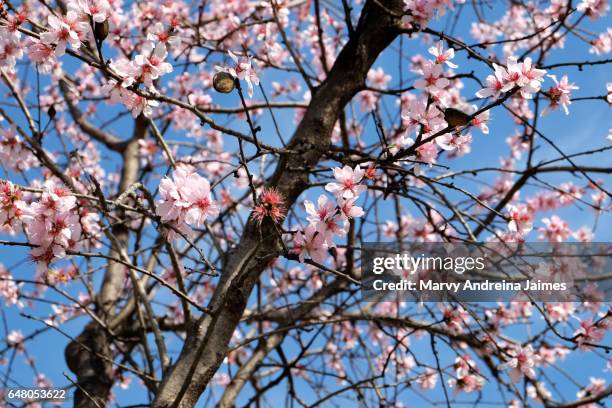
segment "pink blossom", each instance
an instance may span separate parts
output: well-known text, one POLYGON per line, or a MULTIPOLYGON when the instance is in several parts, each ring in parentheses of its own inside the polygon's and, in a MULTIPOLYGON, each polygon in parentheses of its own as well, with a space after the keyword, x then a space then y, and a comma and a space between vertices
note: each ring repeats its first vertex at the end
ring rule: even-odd
POLYGON ((13 234, 21 230, 21 219, 26 205, 22 200, 22 193, 20 189, 12 184, 10 181, 0 180, 0 230, 8 230, 9 233, 13 234))
POLYGON ((65 53, 66 46, 69 42, 72 48, 76 49, 80 48, 81 42, 78 32, 84 29, 83 24, 79 21, 77 13, 71 10, 61 19, 52 14, 48 18, 48 22, 50 30, 41 34, 40 37, 41 42, 48 45, 55 45, 55 52, 58 57, 65 53))
POLYGON ((8 41, 0 41, 0 67, 4 67, 11 72, 15 66, 17 61, 23 57, 23 47, 16 41, 11 41, 9 38, 8 41))
MULTIPOLYGON (((490 118, 490 110, 485 110, 472 119, 470 123, 473 126, 481 130, 485 134, 489 134, 489 129, 487 123, 490 118)), ((476 112, 477 110, 476 106, 472 104, 472 112, 476 112)))
POLYGON ((324 236, 328 245, 332 245, 332 240, 333 235, 343 236, 347 234, 348 224, 347 220, 342 217, 340 212, 335 204, 328 200, 327 196, 321 194, 318 199, 318 209, 310 200, 305 200, 304 204, 306 211, 309 215, 308 219, 311 224, 315 226, 316 230, 324 236))
POLYGON ((153 108, 159 106, 159 102, 152 99, 148 99, 145 97, 129 91, 125 90, 122 94, 122 101, 131 112, 133 117, 136 118, 141 114, 145 117, 150 117, 153 113, 153 108))
POLYGON ((470 374, 463 377, 456 379, 452 378, 448 380, 448 383, 451 388, 454 388, 456 393, 461 392, 467 392, 467 393, 481 390, 485 383, 485 379, 479 374, 470 374))
POLYGON ((444 309, 443 312, 444 322, 447 326, 451 332, 457 334, 461 332, 466 324, 471 320, 469 313, 462 307, 458 306, 459 307, 449 307, 444 309))
POLYGON ((423 144, 416 148, 417 158, 420 161, 430 164, 430 165, 436 163, 438 154, 438 150, 435 143, 431 142, 423 144))
POLYGON ((544 400, 550 400, 552 397, 552 393, 546 388, 545 383, 541 382, 536 382, 536 386, 530 385, 527 388, 527 395, 539 404, 544 404, 544 400))
POLYGON ((360 107, 363 112, 369 112, 375 109, 379 98, 378 94, 369 90, 365 90, 359 93, 358 97, 360 101, 360 107))
POLYGON ((21 34, 19 31, 20 26, 28 19, 27 12, 22 11, 15 14, 4 14, 5 21, 0 27, 0 38, 7 42, 13 43, 17 43, 21 38, 21 34))
POLYGON ((520 206, 508 206, 508 209, 510 220, 508 223, 508 230, 519 234, 522 236, 524 236, 533 229, 533 214, 527 206, 522 205, 520 206))
POLYGON ((493 63, 494 71, 494 75, 489 75, 486 79, 487 87, 480 90, 476 92, 476 96, 480 98, 485 98, 491 96, 498 98, 503 91, 504 93, 505 79, 508 74, 505 69, 497 64, 493 63))
POLYGON ((19 301, 20 293, 20 287, 14 280, 14 279, 6 268, 0 263, 0 296, 4 297, 4 302, 6 307, 13 305, 17 305, 22 308, 23 304, 19 301))
POLYGON ((582 198, 585 190, 575 185, 571 182, 565 182, 567 183, 562 183, 559 187, 558 197, 559 203, 563 205, 567 205, 572 203, 576 200, 582 198))
POLYGON ((492 42, 496 41, 497 37, 502 34, 501 30, 493 24, 487 22, 481 21, 483 22, 473 22, 471 25, 470 33, 478 42, 483 43, 488 42, 492 42))
POLYGON ((157 205, 156 214, 160 216, 163 221, 167 221, 180 225, 185 224, 202 225, 206 219, 216 216, 218 212, 217 204, 211 199, 210 190, 210 185, 207 180, 188 167, 184 166, 179 166, 174 171, 172 175, 172 179, 166 177, 162 179, 159 186, 159 190, 161 198, 157 205))
POLYGON ((511 368, 509 375, 514 383, 518 382, 523 375, 531 379, 535 379, 535 372, 534 367, 539 358, 533 351, 533 346, 530 344, 525 347, 518 347, 507 352, 513 357, 498 368, 502 369, 511 368))
MULTIPOLYGON (((116 74, 122 78, 121 86, 125 88, 129 87, 135 83, 143 71, 137 66, 135 62, 124 58, 112 61, 109 66, 116 74)), ((114 80, 110 80, 110 81, 117 82, 114 80)))
POLYGON ((439 136, 435 139, 435 143, 441 148, 444 150, 451 151, 455 149, 456 148, 452 143, 453 138, 454 140, 454 135, 450 133, 447 133, 440 136, 439 136))
POLYGON ((327 246, 325 238, 323 234, 319 233, 313 225, 308 225, 305 230, 300 231, 295 234, 293 242, 293 252, 298 255, 300 262, 304 262, 305 257, 307 256, 314 261, 321 263, 324 261, 327 254, 327 246))
POLYGON ((449 80, 444 77, 442 66, 440 64, 436 64, 428 60, 424 65, 422 69, 418 71, 423 77, 415 81, 414 86, 417 89, 423 89, 432 94, 440 92, 450 84, 449 80))
POLYGON ((444 15, 447 9, 452 9, 452 3, 448 1, 414 0, 403 0, 404 5, 404 9, 406 13, 402 18, 402 23, 407 27, 412 27, 413 25, 422 26, 426 26, 429 20, 436 16, 440 16, 444 15))
POLYGON ((69 8, 77 12, 81 12, 88 16, 91 16, 92 20, 97 23, 103 23, 110 16, 111 12, 111 6, 107 0, 76 0, 69 3, 69 8))
POLYGON ((150 139, 142 139, 138 140, 139 150, 139 155, 141 158, 142 165, 144 166, 148 164, 152 164, 154 162, 156 155, 160 149, 154 140, 150 139))
POLYGON ((456 391, 454 392, 471 392, 480 390, 486 381, 479 372, 474 362, 468 354, 456 358, 454 366, 456 373, 456 378, 452 378, 448 380, 448 385, 456 391))
POLYGON ((391 76, 384 72, 383 68, 378 68, 376 69, 372 69, 368 72, 367 77, 368 82, 373 86, 378 89, 386 89, 390 80, 391 80, 391 76))
POLYGON ((443 42, 439 41, 435 47, 430 47, 427 51, 437 58, 435 60, 436 64, 445 64, 451 68, 458 68, 458 66, 449 61, 454 58, 454 49, 450 48, 445 51, 443 48, 443 42))
POLYGON ((328 183, 325 188, 328 191, 334 194, 339 198, 350 199, 355 198, 367 189, 366 185, 359 184, 362 180, 365 173, 358 164, 354 169, 348 166, 344 166, 342 169, 337 167, 333 169, 334 176, 337 182, 335 183, 328 183))
POLYGON ((148 42, 143 46, 142 53, 135 57, 135 66, 137 69, 134 75, 142 81, 144 85, 150 88, 154 88, 153 82, 164 75, 172 72, 173 68, 171 64, 165 61, 168 54, 166 47, 163 43, 158 43, 154 48, 152 43, 148 42))
POLYGON ((454 149, 448 153, 448 158, 450 159, 463 156, 471 151, 471 146, 473 139, 472 135, 469 133, 465 133, 467 134, 454 135, 449 144, 454 149))
MULTIPOLYGON (((590 377, 589 379, 590 383, 585 387, 576 393, 576 396, 581 399, 591 397, 595 397, 606 392, 606 380, 602 378, 590 377)), ((589 404, 581 404, 579 408, 596 408, 602 405, 594 403, 589 404)))
POLYGON ((610 9, 610 7, 607 0, 583 0, 577 5, 577 10, 583 13, 588 16, 593 20, 597 19, 604 16, 610 9))
POLYGON ((31 251, 31 258, 38 263, 37 270, 38 274, 46 273, 51 262, 66 257, 66 250, 76 250, 82 234, 82 228, 79 215, 76 211, 76 198, 65 188, 48 182, 40 199, 23 210, 22 220, 26 227, 29 242, 35 246, 31 251))
POLYGON ((580 326, 574 333, 575 340, 579 347, 583 349, 589 349, 591 348, 590 344, 597 344, 604 338, 605 332, 602 328, 598 327, 598 325, 593 323, 591 319, 580 320, 580 326))
POLYGON ((125 91, 123 86, 114 79, 110 79, 110 80, 100 88, 100 92, 104 95, 109 96, 111 105, 112 104, 120 103, 122 100, 122 96, 124 92, 128 92, 130 91, 125 91))
POLYGON ((7 344, 10 346, 14 347, 21 348, 25 337, 24 337, 23 333, 19 330, 12 330, 7 336, 7 344))
POLYGON ((560 105, 566 114, 566 115, 570 113, 568 107, 571 103, 571 91, 580 88, 571 83, 569 85, 567 75, 563 76, 560 81, 557 80, 556 75, 547 75, 555 82, 556 86, 550 88, 547 95, 550 102, 549 106, 543 110, 541 114, 542 116, 551 111, 556 110, 560 105))
POLYGON ((146 38, 150 41, 158 42, 176 47, 180 45, 181 39, 178 33, 178 27, 173 26, 166 29, 162 22, 158 22, 150 28, 146 38))
POLYGON ((437 107, 432 104, 428 106, 427 101, 422 98, 411 101, 408 110, 408 114, 401 115, 404 126, 407 126, 407 133, 414 131, 417 133, 421 132, 421 126, 422 128, 423 137, 431 133, 444 127, 446 122, 444 120, 442 112, 437 107))
POLYGON ((586 227, 581 227, 581 228, 573 232, 572 235, 573 238, 580 242, 590 242, 594 239, 594 234, 590 228, 586 227))
POLYGON ((457 378, 461 378, 464 377, 474 371, 475 364, 472 358, 467 354, 457 357, 453 366, 455 370, 457 378))
POLYGON ((570 232, 568 224, 556 215, 554 215, 549 218, 542 219, 542 221, 545 226, 538 229, 539 233, 540 231, 539 239, 546 239, 550 242, 562 242, 568 239, 570 232))
POLYGON ((38 373, 39 374, 36 374, 35 380, 34 382, 36 387, 41 388, 52 388, 53 384, 48 380, 44 374, 40 373, 38 373))
POLYGON ((39 201, 31 204, 29 215, 33 217, 40 216, 44 218, 51 217, 57 214, 62 214, 67 213, 74 209, 76 205, 76 197, 71 194, 69 190, 64 187, 52 183, 48 183, 39 201))
POLYGON ((438 378, 438 374, 436 370, 428 367, 425 371, 425 373, 419 376, 416 381, 420 385, 421 389, 426 390, 430 390, 435 388, 438 378))
POLYGON ((590 42, 592 46, 588 51, 597 55, 601 55, 609 53, 612 51, 612 28, 608 28, 607 30, 602 33, 595 39, 590 42))
POLYGON ((544 307, 548 313, 549 319, 553 322, 567 322, 571 316, 575 314, 575 307, 572 303, 568 302, 555 303, 547 302, 544 307))
POLYGON ((339 200, 338 205, 340 208, 341 212, 345 217, 349 219, 362 217, 364 215, 364 211, 361 207, 354 205, 356 198, 345 200, 339 200))
POLYGON ((34 155, 28 150, 21 137, 18 133, 16 125, 13 125, 5 129, 0 128, 0 161, 5 166, 15 171, 21 172, 26 171, 38 164, 38 162, 34 155))
POLYGON ((27 52, 29 57, 31 61, 38 65, 41 72, 46 73, 50 72, 53 65, 56 61, 55 54, 53 47, 47 44, 37 41, 33 41, 31 45, 28 48, 27 52))
POLYGON ((544 345, 539 348, 538 354, 540 363, 544 365, 551 365, 555 363, 558 358, 564 358, 570 351, 566 348, 560 347, 556 347, 550 348, 544 345))
MULTIPOLYGON (((515 57, 509 57, 507 60, 507 70, 503 78, 503 86, 499 91, 506 92, 516 87, 520 87, 520 93, 524 99, 530 99, 534 93, 539 91, 543 80, 544 70, 538 69, 532 66, 532 60, 528 56, 523 62, 519 63, 515 57)), ((488 82, 489 86, 488 91, 483 89, 478 96, 481 97, 487 96, 499 86, 498 82, 498 74, 502 73, 501 68, 498 73, 497 68, 495 78, 488 82)))
POLYGON ((197 174, 193 174, 190 179, 190 188, 184 190, 185 199, 192 204, 187 210, 185 217, 185 223, 199 226, 203 225, 206 219, 217 217, 219 209, 216 203, 211 198, 210 186, 209 181, 197 174))
MULTIPOLYGON (((532 64, 531 58, 527 57, 523 62, 517 64, 515 59, 508 58, 508 73, 514 78, 516 68, 520 69, 520 75, 519 80, 515 82, 521 87, 520 92, 524 99, 531 99, 533 93, 538 92, 541 87, 541 82, 543 82, 543 78, 545 71, 540 69, 536 69, 532 64), (512 70, 509 66, 513 66, 512 70)), ((510 81, 513 83, 516 81, 510 81)))
POLYGON ((27 229, 30 243, 39 247, 32 249, 32 255, 35 260, 48 261, 48 263, 55 258, 64 258, 66 249, 73 249, 80 238, 81 234, 81 228, 78 215, 68 212, 61 212, 49 217, 36 216, 28 225, 27 229), (52 258, 48 259, 49 255, 52 258))

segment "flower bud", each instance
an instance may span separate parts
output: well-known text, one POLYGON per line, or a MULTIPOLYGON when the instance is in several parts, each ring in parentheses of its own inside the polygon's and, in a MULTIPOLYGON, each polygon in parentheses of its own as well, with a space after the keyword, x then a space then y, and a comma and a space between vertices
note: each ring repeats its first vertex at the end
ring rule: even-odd
POLYGON ((54 119, 56 115, 57 112, 55 107, 56 106, 52 105, 48 108, 47 113, 50 119, 54 119))
POLYGON ((229 93, 233 91, 235 84, 233 76, 226 72, 217 72, 213 77, 213 86, 216 91, 222 93, 229 93))
POLYGON ((94 22, 94 33, 96 40, 100 42, 104 41, 107 37, 109 33, 109 25, 108 20, 106 20, 101 23, 94 22))

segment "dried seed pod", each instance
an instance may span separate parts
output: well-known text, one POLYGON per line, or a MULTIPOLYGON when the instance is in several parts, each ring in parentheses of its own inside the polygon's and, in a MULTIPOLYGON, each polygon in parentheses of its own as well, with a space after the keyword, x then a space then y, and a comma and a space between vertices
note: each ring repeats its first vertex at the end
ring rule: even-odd
POLYGON ((217 72, 213 77, 213 86, 216 91, 222 93, 228 93, 232 92, 235 86, 235 82, 233 76, 226 72, 217 72))
POLYGON ((94 23, 94 33, 96 40, 100 42, 104 41, 107 37, 109 33, 109 24, 108 20, 103 21, 105 22, 99 23, 94 23))

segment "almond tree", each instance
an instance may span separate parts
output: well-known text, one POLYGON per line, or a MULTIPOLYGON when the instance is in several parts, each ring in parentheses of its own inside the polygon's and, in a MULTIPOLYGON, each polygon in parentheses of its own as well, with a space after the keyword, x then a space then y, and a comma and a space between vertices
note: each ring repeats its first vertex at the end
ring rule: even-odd
POLYGON ((612 392, 605 380, 612 368, 605 337, 612 324, 611 309, 604 292, 592 287, 587 301, 547 303, 520 301, 493 304, 365 302, 360 295, 361 243, 373 241, 412 242, 591 242, 610 228, 610 122, 600 124, 571 150, 559 143, 565 129, 545 130, 566 114, 586 125, 612 102, 612 85, 598 82, 609 69, 612 32, 603 28, 610 5, 604 0, 533 2, 471 2, 444 0, 291 0, 157 1, 87 0, 27 1, 0 0, 0 155, 3 174, 0 184, 0 292, 5 343, 0 345, 0 407, 10 406, 6 389, 24 387, 24 375, 37 387, 67 387, 74 407, 141 404, 154 407, 269 405, 311 406, 348 403, 367 406, 452 405, 460 401, 478 405, 598 407, 612 392), (41 370, 49 344, 64 344, 67 369, 41 370), (494 147, 506 154, 492 167, 487 159, 494 147), (573 370, 577 359, 591 371, 573 370), (588 215, 576 221, 577 209, 588 215))

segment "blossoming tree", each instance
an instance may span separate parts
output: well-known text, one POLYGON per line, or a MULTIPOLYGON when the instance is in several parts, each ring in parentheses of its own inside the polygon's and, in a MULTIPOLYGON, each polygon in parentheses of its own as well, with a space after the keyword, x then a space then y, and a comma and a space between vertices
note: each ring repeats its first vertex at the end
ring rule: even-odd
POLYGON ((491 304, 363 302, 359 292, 361 243, 371 241, 466 242, 591 241, 610 230, 610 122, 605 117, 612 93, 601 72, 609 72, 612 31, 606 26, 607 0, 531 2, 472 2, 445 0, 278 0, 254 1, 0 0, 0 239, 0 300, 3 304, 0 349, 0 407, 9 406, 8 387, 67 387, 75 407, 99 407, 111 404, 168 407, 263 405, 311 406, 348 403, 363 406, 450 405, 461 402, 478 405, 595 407, 612 394, 606 333, 612 326, 612 308, 595 289, 589 301, 570 303, 507 302, 491 304), (565 135, 563 126, 550 127, 567 115, 576 123, 601 122, 582 135, 565 135), (44 366, 51 349, 64 350, 66 368, 44 366), (559 141, 565 136, 579 140, 569 146, 559 141))

